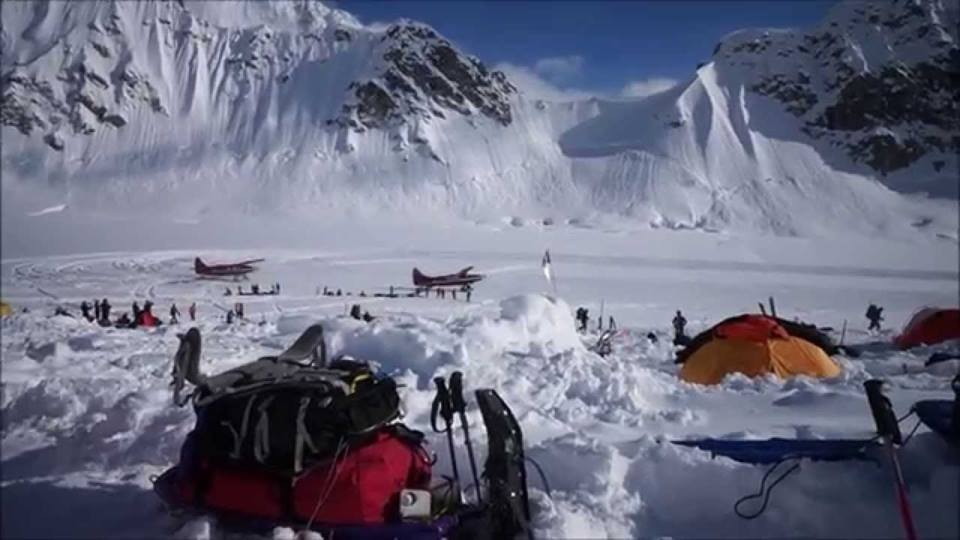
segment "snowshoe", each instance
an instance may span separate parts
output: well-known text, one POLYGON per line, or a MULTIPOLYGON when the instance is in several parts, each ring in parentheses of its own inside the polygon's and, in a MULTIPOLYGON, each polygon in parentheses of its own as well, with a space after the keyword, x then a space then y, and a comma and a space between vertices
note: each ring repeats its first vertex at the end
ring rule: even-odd
POLYGON ((488 444, 488 454, 483 474, 487 484, 486 503, 479 509, 465 513, 455 538, 476 540, 533 538, 527 484, 522 434, 521 428, 507 405, 493 389, 482 389, 474 392, 487 430, 488 444))

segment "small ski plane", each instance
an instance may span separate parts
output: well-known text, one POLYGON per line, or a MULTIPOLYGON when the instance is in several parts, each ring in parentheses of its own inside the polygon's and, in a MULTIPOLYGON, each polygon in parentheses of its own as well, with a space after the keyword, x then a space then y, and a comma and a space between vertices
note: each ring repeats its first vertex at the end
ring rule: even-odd
POLYGON ((253 264, 264 261, 263 258, 248 260, 234 263, 206 265, 199 257, 196 257, 194 263, 194 270, 197 275, 203 277, 246 277, 246 275, 256 270, 253 264))
POLYGON ((428 289, 436 287, 458 287, 467 286, 482 280, 485 276, 482 274, 471 274, 472 266, 469 266, 456 273, 438 276, 428 276, 423 274, 415 267, 412 273, 414 286, 418 288, 424 288, 428 289))

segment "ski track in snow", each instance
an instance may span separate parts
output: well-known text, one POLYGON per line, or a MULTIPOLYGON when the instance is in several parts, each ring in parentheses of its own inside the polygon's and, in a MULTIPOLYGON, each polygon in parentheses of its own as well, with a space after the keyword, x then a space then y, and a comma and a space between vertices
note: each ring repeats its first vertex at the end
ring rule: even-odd
MULTIPOLYGON (((283 348, 313 320, 325 322, 330 350, 372 360, 403 383, 405 422, 428 433, 429 448, 438 455, 437 473, 450 473, 445 441, 428 430, 433 377, 462 369, 469 388, 496 387, 522 423, 529 455, 541 463, 553 489, 549 499, 532 468, 529 473, 538 532, 542 537, 888 537, 900 535, 889 467, 870 463, 802 463, 800 471, 777 488, 763 517, 743 522, 731 511, 734 500, 756 490, 764 470, 667 443, 671 439, 699 436, 733 437, 869 438, 874 430, 861 386, 871 376, 890 380, 890 396, 901 415, 917 399, 948 398, 953 366, 921 367, 935 347, 901 353, 888 346, 892 331, 878 336, 863 331, 862 310, 869 299, 886 306, 886 328, 899 326, 918 305, 955 302, 956 274, 931 267, 888 271, 857 267, 657 258, 644 256, 552 252, 562 302, 530 293, 545 290, 536 254, 440 249, 216 251, 210 258, 225 261, 259 255, 267 259, 247 283, 282 283, 283 295, 261 298, 222 296, 223 287, 238 283, 193 279, 191 251, 121 252, 5 260, 2 265, 4 300, 31 311, 2 320, 3 537, 100 537, 205 536, 212 526, 200 518, 185 524, 169 518, 150 489, 150 479, 175 462, 184 437, 193 424, 192 410, 173 408, 168 387, 171 358, 184 325, 144 331, 107 329, 64 317, 49 317, 56 302, 40 289, 56 296, 75 314, 80 299, 109 298, 116 314, 145 299, 156 301, 156 313, 166 320, 170 302, 175 301, 185 317, 190 300, 198 303, 204 342, 203 370, 216 372, 283 348), (837 357, 845 372, 834 381, 730 378, 710 389, 678 381, 669 343, 671 310, 684 308, 692 333, 738 311, 749 310, 774 291, 782 316, 801 316, 835 328, 848 318, 847 342, 865 346, 861 358, 837 357), (408 286, 410 267, 450 272, 469 264, 489 276, 477 287, 472 304, 452 300, 359 298, 393 285, 408 286), (612 355, 603 359, 586 350, 597 335, 577 336, 569 306, 587 305, 595 322, 600 300, 621 326, 612 355), (247 323, 226 326, 218 308, 239 300, 246 304, 247 323), (352 302, 379 317, 370 326, 341 316, 352 302), (316 287, 325 285, 354 293, 340 298, 315 297, 316 287), (651 330, 661 338, 655 345, 644 337, 651 330)), ((942 440, 922 428, 901 453, 921 537, 957 537, 960 463, 942 440)), ((478 410, 468 412, 482 463, 485 446, 478 410)), ((461 443, 457 461, 468 461, 461 443)))

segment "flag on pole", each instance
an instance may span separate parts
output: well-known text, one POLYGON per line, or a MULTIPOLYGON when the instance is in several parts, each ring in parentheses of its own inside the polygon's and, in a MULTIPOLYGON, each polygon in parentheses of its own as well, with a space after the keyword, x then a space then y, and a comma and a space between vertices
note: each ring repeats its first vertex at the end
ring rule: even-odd
POLYGON ((551 261, 549 250, 546 250, 542 260, 542 269, 546 279, 551 286, 553 290, 554 294, 556 294, 556 285, 553 274, 552 270, 551 261))

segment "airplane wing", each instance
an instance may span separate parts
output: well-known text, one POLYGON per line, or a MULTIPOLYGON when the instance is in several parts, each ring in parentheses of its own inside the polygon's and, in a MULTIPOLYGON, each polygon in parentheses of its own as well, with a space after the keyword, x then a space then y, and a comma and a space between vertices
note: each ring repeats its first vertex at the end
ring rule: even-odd
POLYGON ((465 276, 475 267, 471 266, 468 266, 459 271, 457 275, 463 277, 461 276, 465 276))
POLYGON ((262 262, 266 259, 262 258, 257 258, 259 259, 254 259, 242 261, 240 262, 234 263, 232 264, 239 265, 245 265, 262 262))

